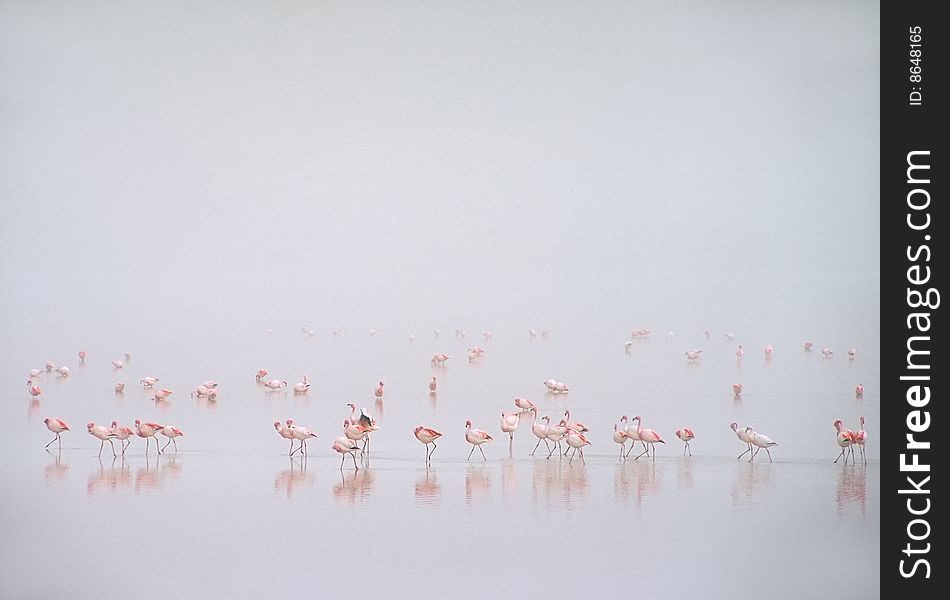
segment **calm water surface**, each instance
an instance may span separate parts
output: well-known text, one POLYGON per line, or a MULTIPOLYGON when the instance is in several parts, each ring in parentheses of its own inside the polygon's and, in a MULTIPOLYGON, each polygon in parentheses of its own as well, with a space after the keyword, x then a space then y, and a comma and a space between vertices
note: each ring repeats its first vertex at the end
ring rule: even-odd
POLYGON ((7 430, 4 442, 0 597, 93 598, 102 584, 143 597, 260 597, 357 593, 364 597, 413 597, 438 593, 450 597, 549 597, 566 593, 594 597, 688 595, 713 599, 756 588, 772 598, 831 598, 835 583, 847 582, 853 597, 876 597, 879 559, 878 362, 876 340, 829 336, 808 355, 795 335, 727 341, 721 333, 667 336, 656 333, 623 352, 624 333, 565 331, 531 341, 521 330, 497 331, 492 342, 473 332, 460 341, 446 327, 437 341, 428 329, 410 344, 402 333, 349 330, 336 338, 321 330, 312 340, 290 326, 262 331, 223 332, 213 343, 172 345, 160 336, 131 345, 116 335, 87 346, 87 365, 78 367, 75 343, 5 351, 1 380, 17 382, 48 359, 73 369, 68 379, 45 373, 38 381, 44 392, 37 403, 19 386, 9 386, 0 409, 7 430), (527 396, 556 420, 565 408, 591 428, 586 464, 528 455, 536 443, 525 420, 516 434, 512 456, 499 428, 500 411, 512 410, 514 396, 527 396), (146 455, 139 439, 117 460, 107 448, 98 459, 98 442, 84 431, 87 420, 108 424, 114 417, 129 425, 135 417, 178 425, 186 432, 176 453, 146 455), (366 469, 339 471, 339 457, 328 449, 348 414, 347 401, 368 407, 380 425, 366 469), (658 448, 656 461, 619 461, 609 433, 620 414, 639 414, 669 442, 658 448), (855 429, 860 414, 867 416, 869 465, 835 465, 834 418, 855 429), (727 426, 735 419, 779 440, 772 465, 762 453, 753 465, 734 458, 744 448, 727 426), (270 424, 288 417, 318 432, 307 458, 287 458, 287 446, 270 424), (292 384, 307 373, 314 385, 308 396, 262 390, 252 376, 260 366, 292 384), (469 463, 462 433, 466 419, 498 437, 469 463), (419 423, 444 431, 430 469, 423 466, 424 450, 410 432, 419 423), (59 453, 42 450, 51 437, 42 423, 44 416, 62 417, 72 426, 59 453), (136 382, 148 374, 176 393, 158 404, 136 382), (187 392, 209 377, 221 383, 218 401, 192 399, 187 392), (692 458, 685 458, 673 431, 685 425, 696 431, 692 458), (558 397, 545 394, 541 381, 549 377, 567 381, 572 392, 558 397), (478 342, 488 349, 482 360, 469 365, 464 348, 478 342), (445 368, 431 369, 428 357, 439 350, 452 356, 445 368), (126 369, 114 370, 108 362, 128 350, 134 354, 126 369), (682 352, 695 346, 705 350, 699 364, 686 364, 682 352), (386 399, 378 404, 371 395, 377 379, 386 380, 386 399), (441 379, 439 393, 430 397, 426 385, 433 373, 441 379), (824 342, 838 350, 830 361, 816 351, 824 342), (742 400, 732 398, 731 383, 745 384, 742 400), (773 342, 776 356, 766 362, 761 347, 773 342), (856 401, 852 387, 862 381, 869 390, 856 401), (124 396, 111 392, 115 381, 127 382, 124 396), (851 362, 843 351, 852 344, 861 349, 851 362), (738 342, 747 350, 740 364, 733 355, 738 342))

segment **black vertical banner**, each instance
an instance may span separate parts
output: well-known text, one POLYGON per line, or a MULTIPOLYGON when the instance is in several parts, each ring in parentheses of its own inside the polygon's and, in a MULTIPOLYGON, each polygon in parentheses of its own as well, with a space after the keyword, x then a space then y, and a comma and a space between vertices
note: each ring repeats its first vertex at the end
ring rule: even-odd
POLYGON ((940 420, 945 413, 937 409, 950 387, 950 374, 942 348, 946 346, 942 290, 946 269, 950 269, 944 238, 950 231, 943 222, 946 181, 950 168, 945 138, 950 101, 945 84, 950 64, 945 57, 950 21, 938 17, 939 3, 884 1, 881 16, 881 287, 882 291, 881 316, 882 509, 881 561, 882 597, 902 597, 945 589, 947 566, 936 557, 948 557, 936 516, 947 509, 933 488, 948 483, 938 453, 943 442, 938 433, 949 430, 940 420))

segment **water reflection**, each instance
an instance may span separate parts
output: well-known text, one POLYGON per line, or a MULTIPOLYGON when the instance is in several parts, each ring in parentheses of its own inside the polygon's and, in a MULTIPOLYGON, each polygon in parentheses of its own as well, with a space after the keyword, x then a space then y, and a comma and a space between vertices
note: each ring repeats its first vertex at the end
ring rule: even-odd
POLYGON ((768 489, 771 484, 773 463, 740 462, 737 466, 737 476, 732 485, 731 490, 732 501, 734 505, 750 504, 754 502, 754 497, 763 490, 768 489))
POLYGON ((137 469, 133 488, 135 493, 152 490, 161 489, 167 479, 180 477, 183 467, 175 455, 157 455, 152 456, 144 455, 144 466, 137 469))
POLYGON ((376 419, 382 426, 384 419, 384 403, 382 399, 377 399, 375 402, 375 408, 378 415, 376 419))
POLYGON ((681 488, 690 489, 694 487, 693 460, 687 457, 681 457, 678 472, 678 481, 681 488))
POLYGON ((581 464, 570 465, 564 462, 542 461, 533 462, 532 485, 533 503, 540 501, 547 507, 556 506, 570 510, 581 505, 581 501, 586 500, 589 492, 589 486, 588 469, 581 464))
POLYGON ((836 495, 837 506, 839 514, 847 511, 849 505, 854 504, 860 509, 861 514, 865 515, 866 504, 867 468, 862 465, 846 465, 841 470, 838 481, 836 495))
POLYGON ((62 483, 69 468, 69 464, 61 461, 61 451, 57 449, 53 451, 46 449, 47 454, 54 458, 54 462, 48 463, 44 470, 44 479, 48 482, 62 483))
POLYGON ((37 414, 41 406, 41 401, 37 398, 31 400, 28 405, 28 411, 27 416, 29 422, 33 416, 37 414))
POLYGON ((470 465, 467 466, 465 485, 465 496, 467 505, 472 505, 473 501, 478 501, 485 500, 489 495, 492 486, 491 471, 482 465, 470 465))
POLYGON ((274 482, 275 493, 285 490, 288 500, 298 488, 311 488, 314 484, 314 476, 307 472, 307 456, 289 457, 289 469, 285 469, 278 472, 274 482))
POLYGON ((503 499, 507 502, 517 491, 517 470, 514 461, 509 459, 502 465, 502 489, 503 499))
POLYGON ((99 469, 90 473, 87 480, 87 495, 91 496, 101 491, 106 490, 114 492, 120 489, 129 489, 132 485, 132 478, 131 471, 124 458, 115 457, 110 461, 103 462, 101 458, 98 460, 99 464, 99 469), (104 466, 108 464, 108 469, 104 466))
POLYGON ((341 478, 341 482, 334 485, 332 492, 335 499, 350 507, 355 506, 368 498, 373 489, 375 481, 375 475, 372 470, 365 468, 354 472, 344 471, 340 471, 341 478))
POLYGON ((633 461, 627 461, 627 464, 633 463, 630 467, 636 479, 636 497, 638 505, 642 503, 644 497, 654 496, 659 494, 662 490, 662 481, 657 477, 656 464, 654 461, 641 462, 633 461))
POLYGON ((440 500, 441 488, 437 481, 435 470, 426 467, 423 476, 418 479, 415 483, 415 496, 417 505, 422 506, 437 506, 440 500))

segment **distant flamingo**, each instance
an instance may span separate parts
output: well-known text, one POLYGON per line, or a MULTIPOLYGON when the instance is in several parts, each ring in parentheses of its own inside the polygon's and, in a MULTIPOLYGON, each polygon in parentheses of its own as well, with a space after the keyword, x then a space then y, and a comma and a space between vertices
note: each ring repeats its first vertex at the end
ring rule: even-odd
MULTIPOLYGON (((836 436, 836 441, 841 449, 841 451, 833 463, 837 463, 844 455, 844 464, 847 464, 847 450, 851 447, 854 442, 855 433, 849 430, 845 429, 841 419, 837 419, 833 423, 837 433, 836 436)), ((853 447, 852 449, 852 461, 853 459, 853 447)))
POLYGON ((752 427, 746 427, 746 433, 751 437, 751 443, 758 448, 750 459, 750 463, 761 448, 765 448, 771 462, 773 462, 770 453, 769 448, 778 445, 778 443, 774 441, 766 435, 755 432, 752 427))
POLYGON ((275 429, 279 434, 282 438, 290 440, 289 454, 291 457, 293 453, 293 445, 294 437, 291 429, 287 426, 279 421, 275 421, 274 424, 275 429))
POLYGON ((310 387, 310 384, 307 376, 305 374, 301 382, 297 382, 294 386, 294 390, 295 394, 303 394, 307 393, 310 387))
POLYGON ((144 388, 152 388, 159 380, 159 378, 150 376, 147 376, 140 380, 140 382, 144 388))
POLYGON ((528 331, 529 337, 530 339, 534 339, 538 337, 538 333, 537 331, 533 329, 529 329, 528 331))
POLYGON ((300 442, 300 445, 297 450, 303 455, 307 455, 306 446, 306 440, 317 437, 315 434, 305 427, 297 426, 294 423, 293 419, 287 419, 286 422, 287 427, 291 430, 292 437, 300 442))
POLYGON ((568 429, 566 426, 565 420, 562 419, 557 425, 553 426, 548 425, 547 430, 547 439, 554 445, 550 449, 548 456, 545 458, 549 459, 555 450, 559 452, 559 459, 562 455, 561 450, 561 441, 567 433, 568 429))
MULTIPOLYGON (((576 450, 575 454, 579 452, 583 463, 586 464, 586 460, 584 458, 583 447, 592 444, 580 432, 573 429, 568 429, 566 436, 566 441, 568 445, 576 450)), ((572 455, 568 463, 572 462, 574 456, 572 455)))
POLYGON ((631 353, 633 342, 629 341, 625 341, 624 344, 624 349, 627 354, 631 353))
POLYGON ((736 357, 741 359, 744 353, 742 347, 741 343, 737 349, 735 355, 736 353, 736 357))
POLYGON ((559 394, 568 393, 570 388, 564 383, 559 381, 555 383, 554 392, 559 394))
POLYGON ((569 409, 564 411, 564 420, 566 425, 569 429, 573 429, 582 433, 585 433, 589 431, 589 428, 583 423, 571 421, 571 414, 569 409))
POLYGON ((647 329, 637 329, 632 331, 631 338, 641 338, 649 336, 651 332, 647 329))
POLYGON ((537 405, 533 402, 525 398, 517 397, 513 399, 515 406, 519 408, 523 411, 529 411, 537 409, 537 405))
POLYGON ((113 442, 115 436, 110 429, 102 425, 97 425, 93 422, 89 422, 87 425, 87 431, 92 435, 101 441, 99 455, 101 458, 101 452, 105 441, 109 441, 115 458, 116 455, 113 442))
POLYGON ((622 415, 620 422, 624 432, 625 432, 626 436, 631 442, 631 445, 623 457, 627 458, 632 451, 638 440, 645 451, 647 446, 640 438, 636 427, 633 426, 627 415, 622 415))
POLYGON ((743 389, 743 385, 740 383, 735 383, 732 387, 735 396, 740 396, 742 393, 743 389))
POLYGON ((439 366, 445 366, 445 362, 450 358, 449 356, 441 353, 437 353, 432 356, 431 363, 432 367, 439 366))
POLYGON ((203 385, 208 388, 217 388, 219 384, 215 381, 211 380, 206 380, 208 381, 203 382, 202 386, 203 385))
POLYGON ((191 397, 204 398, 212 398, 216 397, 218 393, 216 388, 210 388, 202 384, 198 386, 195 390, 191 392, 191 397))
POLYGON ((438 386, 437 378, 434 375, 428 385, 428 388, 431 394, 437 392, 438 386))
POLYGON ((725 333, 724 336, 730 341, 734 340, 735 336, 733 333, 725 333))
POLYGON ((121 382, 117 382, 114 387, 114 391, 118 394, 122 394, 123 393, 125 388, 125 384, 121 382))
POLYGON ((121 360, 112 360, 111 363, 115 369, 120 369, 124 367, 124 362, 121 360))
POLYGON ((855 393, 856 397, 862 397, 864 393, 865 389, 863 385, 864 384, 857 384, 855 388, 855 393))
POLYGON ((856 348, 852 347, 847 349, 847 354, 849 358, 849 359, 853 360, 856 356, 856 348))
POLYGON ((61 451, 61 432, 71 430, 66 422, 57 418, 45 418, 44 422, 48 429, 56 435, 44 448, 48 448, 53 442, 59 442, 59 448, 61 451))
POLYGON ((38 385, 34 384, 32 380, 27 380, 27 387, 30 394, 33 398, 38 398, 42 394, 42 390, 38 385))
POLYGON ((30 374, 30 378, 36 378, 40 377, 42 373, 42 369, 31 369, 30 374))
POLYGON ((493 335, 492 331, 486 331, 482 334, 485 340, 491 340, 493 339, 493 335))
POLYGON ((772 344, 768 344, 767 346, 766 344, 764 351, 766 359, 771 359, 774 351, 772 344))
POLYGON ((557 383, 557 381, 553 379, 548 379, 544 381, 543 380, 543 384, 548 390, 549 391, 554 391, 557 383))
POLYGON ((51 361, 46 361, 45 366, 45 371, 49 373, 53 371, 55 367, 54 363, 51 361))
POLYGON ((162 401, 168 398, 168 397, 174 393, 170 390, 166 389, 159 389, 154 392, 153 396, 155 401, 162 401))
POLYGON ((255 380, 259 383, 263 383, 264 379, 268 374, 268 370, 263 368, 258 370, 255 376, 255 380))
POLYGON ((384 394, 384 383, 381 379, 377 385, 374 392, 376 399, 382 399, 384 394))
POLYGON ((739 439, 747 445, 747 449, 737 457, 737 461, 745 454, 752 451, 752 442, 751 438, 745 430, 745 429, 739 427, 737 423, 733 422, 730 426, 731 428, 736 434, 739 439))
POLYGON ((176 438, 184 435, 181 429, 175 426, 166 425, 162 428, 161 432, 168 440, 162 448, 162 452, 170 444, 174 444, 175 452, 178 453, 176 438))
POLYGON ((466 427, 465 438, 468 443, 472 444, 472 449, 469 454, 467 460, 470 460, 471 456, 475 449, 477 447, 482 454, 484 460, 488 460, 481 447, 481 445, 494 439, 487 432, 477 429, 473 429, 471 420, 466 420, 465 427, 466 427))
POLYGON ((625 445, 629 437, 625 430, 619 428, 615 422, 612 438, 615 443, 619 444, 620 448, 620 459, 625 459, 625 445))
POLYGON ((696 361, 700 356, 702 350, 692 350, 684 352, 686 357, 688 361, 696 361))
POLYGON ((854 441, 859 447, 862 457, 862 463, 866 465, 867 463, 866 459, 865 446, 867 441, 868 435, 864 428, 865 422, 865 416, 859 416, 860 430, 854 434, 854 441))
POLYGON ((117 420, 113 420, 111 424, 111 430, 116 439, 120 440, 121 448, 121 452, 124 456, 125 451, 131 444, 130 438, 134 435, 134 431, 131 428, 119 425, 117 420))
POLYGON ((285 381, 274 379, 269 381, 262 384, 270 391, 275 391, 287 386, 289 382, 285 381))
POLYGON ((149 438, 154 438, 156 442, 156 448, 161 455, 161 451, 158 447, 158 440, 155 436, 164 426, 153 422, 144 423, 137 419, 134 422, 136 430, 136 434, 140 437, 145 439, 146 443, 146 454, 148 452, 149 443, 148 442, 149 438))
POLYGON ((547 449, 550 450, 547 439, 548 428, 550 417, 546 416, 540 419, 544 424, 538 423, 537 416, 537 409, 532 409, 533 420, 532 423, 532 433, 539 438, 535 448, 531 454, 533 456, 543 440, 545 444, 547 449))
POLYGON ((68 377, 70 373, 70 369, 66 366, 61 366, 55 369, 55 370, 60 376, 64 377, 68 377))
POLYGON ((684 452, 685 456, 689 450, 689 456, 691 456, 690 441, 695 438, 693 431, 687 427, 675 430, 675 435, 682 441, 685 443, 684 452))
POLYGON ((426 461, 428 464, 431 460, 431 455, 437 447, 435 441, 443 435, 439 432, 431 428, 420 425, 414 428, 414 434, 417 440, 418 440, 426 446, 426 461), (433 447, 430 453, 429 448, 430 443, 433 447))
POLYGON ((132 355, 130 352, 126 352, 125 351, 124 356, 125 361, 130 361, 132 357, 132 355))
POLYGON ((81 364, 84 364, 86 356, 86 352, 82 350, 78 351, 78 356, 81 364))
POLYGON ((348 453, 352 457, 355 470, 358 472, 359 468, 356 462, 355 454, 359 449, 356 443, 344 437, 337 437, 331 447, 331 448, 342 455, 340 470, 342 471, 345 461, 345 457, 348 453))
POLYGON ((635 460, 644 454, 648 454, 651 447, 653 450, 652 456, 655 461, 655 443, 661 443, 665 444, 665 442, 657 432, 651 429, 646 428, 642 428, 642 418, 638 415, 632 420, 637 422, 637 432, 641 441, 649 445, 646 450, 635 458, 635 460))
POLYGON ((826 347, 822 347, 821 352, 825 358, 830 358, 833 356, 833 352, 830 348, 826 347))
POLYGON ((519 413, 515 412, 508 413, 502 412, 501 415, 501 431, 509 434, 509 449, 511 453, 513 445, 513 433, 517 430, 519 423, 519 413))

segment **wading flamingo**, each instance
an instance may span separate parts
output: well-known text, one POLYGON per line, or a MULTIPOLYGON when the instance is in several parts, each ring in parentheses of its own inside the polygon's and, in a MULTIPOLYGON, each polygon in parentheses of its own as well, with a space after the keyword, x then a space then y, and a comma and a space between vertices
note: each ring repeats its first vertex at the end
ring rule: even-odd
POLYGON ((273 379, 262 384, 270 391, 275 391, 287 386, 288 382, 284 380, 273 379))
POLYGON ((735 396, 740 396, 742 393, 743 389, 743 385, 740 383, 735 383, 732 387, 735 396))
POLYGON ((853 462, 853 446, 855 433, 845 428, 841 419, 837 419, 832 423, 836 430, 836 441, 841 449, 841 451, 833 463, 837 463, 844 455, 844 464, 847 464, 847 450, 851 449, 852 459, 853 462))
MULTIPOLYGON (((583 463, 586 464, 586 460, 584 458, 583 447, 591 444, 583 435, 583 434, 573 429, 569 429, 566 436, 566 441, 569 446, 575 449, 575 455, 579 452, 583 463)), ((569 465, 572 462, 574 455, 573 454, 569 461, 569 465)))
POLYGON ((501 415, 501 431, 509 434, 509 450, 511 453, 513 446, 513 433, 517 430, 519 423, 519 413, 515 412, 508 413, 502 412, 501 415))
POLYGON ((465 427, 466 427, 465 436, 465 440, 472 445, 472 449, 469 454, 467 460, 470 460, 471 456, 475 449, 477 447, 482 454, 484 460, 488 460, 481 447, 481 445, 494 439, 487 432, 477 429, 473 429, 471 420, 466 420, 465 427))
POLYGON ((550 450, 550 449, 547 439, 548 428, 550 417, 546 416, 540 419, 543 423, 539 423, 537 417, 537 409, 532 409, 532 433, 539 438, 535 448, 531 454, 533 456, 542 441, 545 443, 547 449, 550 450))
POLYGON ((294 438, 291 429, 279 421, 275 421, 274 424, 275 429, 279 434, 282 438, 290 440, 289 456, 292 456, 294 452, 293 449, 293 444, 294 438))
POLYGON ((176 438, 184 435, 181 429, 175 426, 166 425, 162 428, 161 432, 168 440, 162 448, 162 452, 170 444, 174 444, 175 452, 178 453, 176 438))
POLYGON ((438 386, 437 378, 434 375, 428 385, 428 388, 431 394, 437 392, 438 386))
POLYGON ((307 393, 310 387, 308 376, 304 375, 302 381, 295 383, 294 388, 295 394, 303 394, 307 393))
POLYGON ((27 380, 27 387, 30 394, 33 398, 39 397, 42 393, 42 389, 31 380, 27 380))
POLYGON ((737 461, 745 454, 752 451, 752 446, 751 437, 746 433, 745 429, 739 427, 737 423, 734 422, 730 424, 730 428, 734 431, 739 439, 747 445, 747 449, 737 457, 737 461))
POLYGON ((71 430, 66 422, 57 418, 45 418, 44 422, 48 429, 56 435, 44 448, 48 448, 53 443, 59 441, 59 448, 61 451, 61 432, 71 430))
POLYGON ((642 428, 642 418, 638 415, 632 420, 637 422, 637 433, 641 442, 649 445, 646 450, 635 458, 635 460, 644 454, 649 453, 649 448, 653 449, 652 457, 655 461, 655 443, 661 443, 665 444, 665 442, 657 432, 651 429, 646 428, 642 428))
POLYGON ((414 428, 414 434, 415 438, 426 446, 426 463, 430 463, 432 454, 437 447, 435 441, 443 435, 439 432, 431 428, 420 425, 414 428), (429 450, 429 443, 433 446, 431 453, 429 450))
POLYGON ((555 451, 558 451, 559 457, 563 456, 561 449, 561 441, 567 433, 568 429, 567 429, 565 421, 562 419, 557 425, 553 426, 548 425, 547 430, 547 439, 553 444, 547 457, 548 460, 555 451))
POLYGON ((113 442, 115 436, 110 429, 102 425, 96 425, 93 421, 86 424, 88 433, 100 440, 100 448, 99 455, 101 458, 101 452, 104 445, 105 441, 109 441, 115 458, 116 455, 113 442))
POLYGON ((291 431, 292 437, 300 442, 300 446, 293 452, 300 451, 302 455, 306 455, 306 440, 317 437, 315 434, 305 427, 295 426, 293 419, 287 419, 286 424, 291 431))
POLYGON ((120 426, 117 420, 113 420, 111 424, 111 430, 116 439, 120 440, 121 452, 124 456, 125 451, 131 444, 130 438, 134 435, 134 431, 130 427, 120 426))
POLYGON ((331 447, 331 448, 342 455, 340 470, 342 471, 345 461, 345 455, 350 454, 352 458, 355 470, 358 472, 359 468, 356 461, 355 454, 360 449, 358 445, 345 437, 337 437, 331 447))
POLYGON ((751 438, 751 443, 758 448, 750 459, 750 463, 761 448, 765 448, 771 462, 773 462, 770 453, 769 448, 778 445, 778 443, 774 441, 766 435, 755 432, 752 427, 746 427, 746 432, 751 438))
POLYGON ((862 463, 866 465, 867 464, 865 451, 865 447, 868 436, 864 428, 865 422, 865 417, 860 415, 859 420, 861 429, 854 434, 854 441, 859 447, 862 457, 862 463))
POLYGON ((156 440, 156 448, 161 455, 161 451, 158 446, 158 440, 156 436, 159 431, 163 428, 163 425, 151 422, 147 423, 143 423, 138 418, 134 422, 136 430, 136 434, 140 437, 145 439, 146 443, 146 453, 148 453, 149 444, 148 441, 150 437, 156 440))
POLYGON ((615 422, 612 438, 615 443, 619 444, 620 448, 620 459, 625 459, 625 445, 629 437, 625 430, 618 427, 618 426, 615 422))
POLYGON ((685 443, 684 452, 685 456, 689 450, 689 456, 691 456, 690 441, 696 437, 690 427, 684 427, 676 430, 675 434, 679 439, 685 443))

